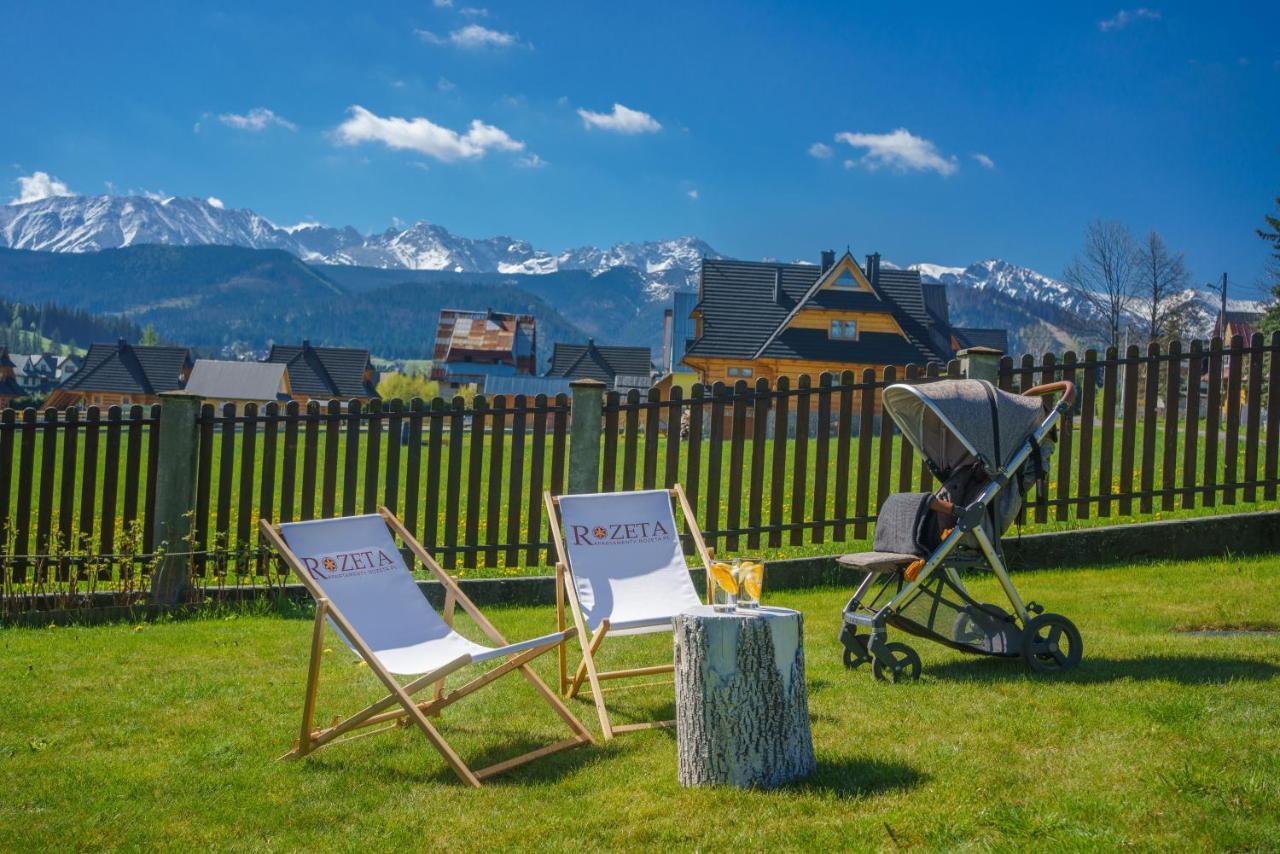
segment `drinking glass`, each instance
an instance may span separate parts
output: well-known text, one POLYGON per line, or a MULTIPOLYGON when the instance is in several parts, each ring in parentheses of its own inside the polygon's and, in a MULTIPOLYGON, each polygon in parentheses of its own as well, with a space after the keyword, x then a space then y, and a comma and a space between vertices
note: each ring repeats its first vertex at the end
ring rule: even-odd
POLYGON ((739 558, 734 560, 735 566, 735 574, 738 585, 738 594, 737 603, 740 607, 749 608, 756 608, 760 607, 760 602, 764 578, 764 562, 756 558, 739 558))
POLYGON ((730 612, 736 610, 739 587, 733 565, 721 561, 713 561, 709 568, 712 580, 712 608, 717 611, 730 612))

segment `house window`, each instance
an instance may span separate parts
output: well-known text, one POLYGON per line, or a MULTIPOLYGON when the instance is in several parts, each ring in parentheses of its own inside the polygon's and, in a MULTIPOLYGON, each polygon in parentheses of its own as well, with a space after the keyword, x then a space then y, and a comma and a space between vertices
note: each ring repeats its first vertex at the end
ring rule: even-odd
POLYGON ((832 320, 830 328, 830 338, 837 339, 855 340, 857 337, 857 320, 832 320))
POLYGON ((850 271, 845 268, 831 285, 832 287, 843 288, 859 289, 860 286, 850 271))
POLYGON ((733 377, 751 377, 753 374, 753 369, 749 367, 744 367, 740 368, 736 367, 730 367, 728 370, 728 376, 733 377))

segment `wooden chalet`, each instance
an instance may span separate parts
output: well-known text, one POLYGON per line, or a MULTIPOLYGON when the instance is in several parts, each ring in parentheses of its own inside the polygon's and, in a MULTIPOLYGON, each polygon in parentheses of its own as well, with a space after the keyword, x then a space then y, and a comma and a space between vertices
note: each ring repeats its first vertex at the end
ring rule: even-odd
POLYGON ((314 347, 307 339, 300 345, 273 345, 265 361, 270 364, 283 364, 287 370, 290 399, 300 402, 338 400, 359 400, 364 403, 376 397, 376 375, 368 350, 359 348, 314 347))
POLYGON ((1253 334, 1260 331, 1264 314, 1260 312, 1238 311, 1219 312, 1215 325, 1215 334, 1219 334, 1223 338, 1224 346, 1229 346, 1233 337, 1238 335, 1243 339, 1246 346, 1248 346, 1253 334))
POLYGON ((220 409, 228 403, 233 404, 238 411, 251 402, 261 406, 271 402, 288 402, 292 393, 287 364, 281 363, 232 361, 201 359, 196 361, 185 386, 186 391, 199 396, 220 409))
POLYGON ((789 264, 703 259, 697 303, 691 311, 695 336, 684 355, 684 363, 695 370, 703 383, 769 380, 844 371, 949 361, 960 348, 985 345, 1007 353, 1006 330, 957 328, 949 322, 945 286, 922 283, 918 271, 881 267, 879 254, 868 255, 863 267, 847 251, 838 261, 833 252, 824 252, 821 265, 789 264))
POLYGON ((595 344, 594 339, 589 339, 585 345, 555 343, 550 368, 546 376, 563 378, 569 380, 592 379, 604 382, 610 389, 649 389, 653 376, 652 354, 650 348, 634 346, 600 346, 595 344))
POLYGON ((183 388, 192 367, 190 351, 185 347, 132 345, 122 339, 113 344, 92 344, 81 367, 50 394, 45 406, 56 408, 142 404, 159 403, 159 394, 183 388))
POLYGON ((24 396, 24 391, 19 385, 15 377, 15 364, 10 357, 8 349, 0 350, 0 409, 6 408, 12 405, 15 400, 24 396))

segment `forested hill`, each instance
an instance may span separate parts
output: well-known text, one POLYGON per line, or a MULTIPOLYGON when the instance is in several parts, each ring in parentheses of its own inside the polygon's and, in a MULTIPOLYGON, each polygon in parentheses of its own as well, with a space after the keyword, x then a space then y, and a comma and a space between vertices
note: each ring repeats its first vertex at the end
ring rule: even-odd
MULTIPOLYGON (((0 249, 0 298, 27 302, 51 300, 89 310, 122 315, 73 335, 79 345, 125 337, 137 341, 139 327, 152 323, 161 339, 204 349, 236 344, 255 348, 307 338, 318 344, 365 346, 377 356, 405 358, 430 358, 440 308, 486 309, 533 313, 539 321, 539 352, 545 364, 554 341, 583 341, 588 334, 569 321, 544 298, 505 281, 473 281, 482 274, 445 276, 445 281, 396 282, 394 275, 357 289, 345 287, 284 251, 215 246, 178 247, 140 246, 89 253, 53 253, 0 249)), ((589 281, 588 274, 576 272, 572 275, 589 281)))
POLYGON ((51 302, 40 305, 10 301, 0 298, 0 348, 16 353, 29 353, 59 351, 64 347, 83 348, 96 341, 112 341, 122 338, 134 342, 141 339, 141 329, 125 317, 96 315, 79 308, 70 308, 51 302))

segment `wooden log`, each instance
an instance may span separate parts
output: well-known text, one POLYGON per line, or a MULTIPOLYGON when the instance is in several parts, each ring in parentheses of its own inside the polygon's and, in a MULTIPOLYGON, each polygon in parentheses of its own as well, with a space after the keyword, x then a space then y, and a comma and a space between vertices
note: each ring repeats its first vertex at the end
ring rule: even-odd
POLYGON ((684 786, 715 785, 769 789, 809 775, 816 769, 811 736, 805 682, 803 644, 803 618, 799 612, 778 608, 723 613, 700 605, 674 617, 676 716, 679 780, 684 786))

